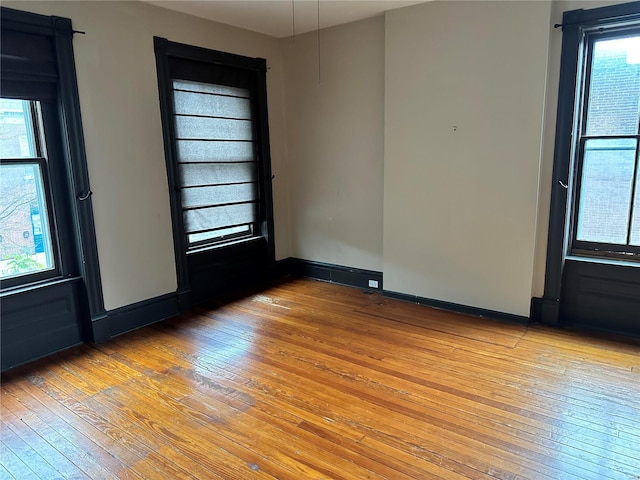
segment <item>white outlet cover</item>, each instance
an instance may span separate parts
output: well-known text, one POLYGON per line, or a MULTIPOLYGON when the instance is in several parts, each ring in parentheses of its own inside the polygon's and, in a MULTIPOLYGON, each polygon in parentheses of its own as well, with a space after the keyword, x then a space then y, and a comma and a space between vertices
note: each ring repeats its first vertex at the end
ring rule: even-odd
POLYGON ((378 288, 379 282, 375 280, 369 280, 368 282, 368 286, 371 288, 378 288))

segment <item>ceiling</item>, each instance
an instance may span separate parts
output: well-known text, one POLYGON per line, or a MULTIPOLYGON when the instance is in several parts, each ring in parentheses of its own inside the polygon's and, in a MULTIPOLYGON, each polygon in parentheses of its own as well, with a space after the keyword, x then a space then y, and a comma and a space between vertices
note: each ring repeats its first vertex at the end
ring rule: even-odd
POLYGON ((155 5, 222 23, 239 27, 279 38, 291 36, 295 24, 295 35, 318 29, 318 10, 319 14, 320 29, 351 22, 379 15, 385 11, 421 3, 425 1, 383 0, 142 0, 155 5))

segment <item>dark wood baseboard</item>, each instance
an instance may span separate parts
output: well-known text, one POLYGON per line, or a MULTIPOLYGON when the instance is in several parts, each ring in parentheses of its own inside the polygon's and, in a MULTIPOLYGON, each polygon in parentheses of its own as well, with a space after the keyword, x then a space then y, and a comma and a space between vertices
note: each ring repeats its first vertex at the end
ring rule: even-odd
POLYGON ((537 323, 554 327, 558 327, 559 318, 560 304, 558 299, 541 297, 533 297, 531 300, 530 318, 532 323, 537 323))
POLYGON ((385 290, 383 293, 385 297, 396 299, 453 312, 470 315, 523 325, 527 325, 530 321, 528 317, 511 314, 492 310, 469 306, 406 294, 385 290))
POLYGON ((175 316, 180 313, 179 296, 177 293, 170 293, 108 311, 107 314, 96 321, 92 322, 93 332, 93 343, 100 343, 122 334, 175 316))
POLYGON ((357 268, 293 258, 288 258, 286 264, 293 275, 301 277, 310 278, 372 291, 382 291, 383 274, 381 272, 357 268), (369 281, 373 281, 377 282, 377 287, 369 286, 369 281))

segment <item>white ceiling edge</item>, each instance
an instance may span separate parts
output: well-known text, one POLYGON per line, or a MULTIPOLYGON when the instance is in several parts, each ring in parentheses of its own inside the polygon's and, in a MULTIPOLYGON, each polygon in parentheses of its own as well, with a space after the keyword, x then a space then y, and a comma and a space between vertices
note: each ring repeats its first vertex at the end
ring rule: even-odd
POLYGON ((153 5, 253 31, 278 38, 288 37, 294 35, 294 26, 296 35, 314 31, 318 28, 318 19, 320 29, 352 22, 380 15, 386 11, 426 2, 423 0, 413 1, 395 0, 141 0, 153 5))

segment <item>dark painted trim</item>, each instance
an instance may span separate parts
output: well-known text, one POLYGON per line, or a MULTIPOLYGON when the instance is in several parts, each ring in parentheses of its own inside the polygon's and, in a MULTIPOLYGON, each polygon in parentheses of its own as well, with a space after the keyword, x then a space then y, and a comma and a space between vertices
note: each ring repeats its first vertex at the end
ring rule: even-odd
POLYGON ((563 289, 563 277, 570 233, 570 227, 567 217, 569 204, 575 195, 575 169, 572 158, 573 140, 577 135, 575 120, 576 92, 580 88, 578 71, 580 48, 585 28, 626 20, 638 19, 640 15, 640 2, 635 2, 586 10, 572 10, 563 13, 562 28, 563 34, 561 56, 561 62, 555 136, 554 163, 552 181, 544 292, 540 321, 546 325, 557 326, 559 322, 559 305, 563 289))
POLYGON ((565 12, 563 16, 563 22, 562 24, 563 30, 568 27, 575 27, 577 26, 588 27, 596 25, 604 25, 621 21, 628 21, 640 19, 640 1, 634 1, 617 5, 605 6, 586 10, 580 9, 565 12))
POLYGON ((207 63, 218 64, 248 70, 252 70, 266 72, 266 60, 261 58, 254 58, 226 52, 176 42, 160 37, 154 37, 154 45, 156 52, 162 52, 163 55, 169 56, 207 63))
POLYGON ((38 360, 49 357, 56 354, 70 349, 76 347, 78 347, 84 344, 84 342, 78 342, 78 343, 66 345, 57 349, 49 351, 43 354, 38 355, 10 366, 2 366, 1 371, 3 373, 18 367, 29 364, 38 360))
POLYGON ((475 307, 421 297, 407 294, 384 290, 382 294, 386 297, 426 306, 458 313, 470 315, 518 324, 526 325, 530 322, 528 317, 511 314, 475 307))
MULTIPOLYGON (((556 121, 554 159, 554 164, 552 180, 551 197, 545 275, 544 302, 548 304, 559 301, 561 295, 562 277, 567 240, 567 204, 569 197, 569 190, 562 185, 572 186, 571 164, 572 136, 574 117, 575 91, 577 84, 578 55, 580 40, 580 29, 575 25, 569 25, 575 16, 575 12, 564 12, 562 22, 567 24, 563 29, 563 37, 561 55, 561 64, 556 121)), ((540 322, 554 325, 558 324, 558 309, 555 309, 556 317, 551 310, 540 322)))
MULTIPOLYGON (((183 222, 183 213, 179 191, 179 174, 177 165, 172 88, 171 89, 172 61, 177 59, 194 61, 214 67, 219 66, 230 67, 248 72, 251 77, 251 91, 256 95, 252 106, 257 128, 257 151, 259 171, 260 196, 260 236, 266 243, 264 262, 267 268, 271 268, 275 261, 275 249, 272 180, 267 101, 266 76, 267 67, 265 59, 248 57, 170 41, 165 38, 154 37, 154 44, 162 126, 169 191, 177 280, 181 311, 187 310, 194 304, 209 299, 201 293, 209 286, 212 294, 216 294, 213 283, 199 284, 194 272, 193 263, 187 255, 187 239, 183 222)), ((232 267, 229 263, 225 264, 222 257, 210 262, 209 278, 223 279, 229 271, 221 273, 218 268, 232 267)), ((213 249, 206 253, 191 253, 207 260, 216 253, 213 249)), ((218 248, 219 255, 224 256, 227 247, 218 248)), ((230 246, 231 251, 236 247, 230 246)))
POLYGON ((530 318, 532 323, 539 323, 555 327, 558 327, 559 323, 559 315, 560 303, 558 300, 541 297, 533 297, 531 301, 530 318))
POLYGON ((291 256, 283 259, 275 261, 271 266, 269 273, 271 280, 279 280, 283 279, 288 276, 293 274, 293 268, 294 260, 291 256))
POLYGON ((72 209, 77 222, 78 238, 78 263, 84 280, 89 313, 92 318, 101 316, 105 312, 99 262, 91 195, 82 122, 72 39, 72 26, 70 18, 50 17, 56 32, 55 45, 58 68, 58 81, 61 123, 63 130, 63 141, 65 153, 68 160, 73 194, 72 209))
POLYGON ((256 100, 258 112, 257 118, 258 128, 258 136, 260 144, 258 151, 258 155, 262 157, 258 161, 261 177, 261 189, 265 199, 259 203, 260 208, 264 210, 261 215, 262 221, 262 233, 267 242, 267 264, 270 268, 275 262, 275 232, 273 198, 273 178, 271 160, 269 124, 267 96, 267 88, 266 73, 267 69, 266 60, 262 59, 254 59, 254 63, 259 64, 259 69, 260 74, 257 77, 257 96, 256 100))
POLYGON ((189 283, 189 276, 187 267, 185 238, 183 234, 182 213, 178 192, 177 154, 174 140, 175 136, 172 103, 173 102, 170 83, 168 51, 169 43, 166 39, 154 37, 154 42, 159 98, 166 166, 170 193, 169 197, 172 223, 172 229, 174 248, 174 254, 178 287, 178 291, 190 290, 189 283))
POLYGON ((177 295, 178 307, 179 312, 182 313, 189 311, 192 307, 192 298, 190 289, 183 289, 177 291, 177 295))
POLYGON ((170 293, 108 311, 107 315, 97 323, 100 324, 97 330, 100 334, 100 338, 93 338, 96 343, 104 341, 127 332, 153 324, 180 314, 177 293, 170 293))
POLYGON ((45 36, 53 36, 55 33, 55 23, 50 20, 53 18, 58 18, 44 15, 27 12, 6 7, 1 7, 0 21, 2 30, 11 30, 45 36))
POLYGON ((51 281, 35 286, 30 286, 2 293, 0 299, 2 309, 0 353, 1 370, 5 370, 77 345, 83 341, 85 326, 76 321, 81 307, 78 292, 83 280, 79 277, 65 279, 51 281))
POLYGON ((312 261, 295 258, 289 258, 287 261, 290 268, 290 272, 294 275, 302 277, 312 278, 332 283, 375 291, 382 291, 382 286, 383 274, 380 272, 338 265, 312 261), (378 288, 373 288, 368 286, 368 280, 373 280, 378 281, 378 288))
MULTIPOLYGON (((54 16, 47 16, 3 8, 1 12, 2 30, 26 33, 47 39, 51 46, 51 53, 57 75, 53 79, 55 98, 47 96, 40 98, 40 91, 35 92, 28 97, 41 101, 43 122, 45 126, 49 165, 48 172, 51 179, 52 202, 55 219, 55 237, 60 248, 57 257, 58 272, 61 277, 74 280, 74 288, 68 291, 68 297, 64 300, 74 306, 57 315, 55 320, 61 326, 59 331, 48 332, 54 328, 54 323, 35 329, 24 329, 23 335, 13 342, 21 342, 24 358, 32 359, 91 338, 97 334, 102 335, 101 331, 94 332, 95 325, 90 320, 101 320, 105 313, 95 233, 95 229, 78 91, 73 46, 73 27, 70 19, 54 16), (31 345, 27 340, 31 338, 35 339, 31 345), (77 331, 81 338, 74 336, 77 331)), ((33 284, 33 290, 18 291, 12 292, 17 296, 10 301, 21 308, 15 312, 15 317, 22 316, 21 322, 26 325, 43 315, 51 315, 56 311, 34 313, 30 311, 60 288, 60 283, 55 281, 33 284), (17 299, 18 292, 25 300, 17 299)), ((4 336, 7 331, 7 324, 3 321, 2 332, 4 336)), ((31 74, 26 71, 25 80, 29 81, 31 74)))
POLYGON ((564 278, 565 287, 560 308, 560 326, 565 327, 577 327, 633 336, 640 336, 640 268, 640 264, 628 262, 615 263, 580 257, 567 257, 565 264, 564 278))
MULTIPOLYGON (((98 316, 104 313, 103 299, 91 196, 80 202, 77 198, 91 192, 89 181, 73 47, 73 29, 71 20, 63 17, 41 15, 2 7, 1 14, 2 29, 38 35, 49 38, 55 51, 55 59, 57 75, 57 103, 55 107, 60 139, 59 146, 55 135, 47 137, 47 143, 55 141, 52 157, 60 147, 65 173, 59 172, 59 177, 52 187, 57 205, 56 210, 66 211, 68 204, 70 212, 63 214, 56 214, 56 220, 61 226, 58 232, 62 245, 61 252, 62 263, 68 263, 71 251, 76 249, 74 262, 77 266, 77 272, 67 266, 61 274, 65 275, 78 273, 83 277, 88 309, 91 317, 98 316), (77 244, 77 249, 71 247, 70 243, 77 244), (71 223, 66 216, 74 217, 71 223), (69 193, 67 185, 71 187, 69 193)), ((43 116, 47 116, 47 108, 43 101, 43 116)), ((56 177, 55 173, 50 167, 49 174, 56 177)))
MULTIPOLYGON (((182 290, 111 310, 93 321, 93 343, 100 343, 133 330, 156 323, 180 314, 192 308, 191 290, 182 290)), ((291 274, 292 259, 288 258, 274 263, 270 280, 276 280, 291 274)))
POLYGON ((109 323, 109 313, 106 312, 101 315, 96 317, 93 317, 91 323, 91 333, 89 338, 92 343, 99 343, 107 341, 111 338, 109 323))

